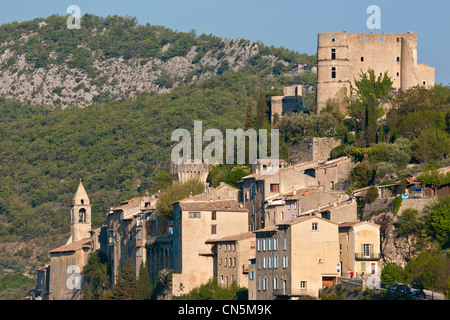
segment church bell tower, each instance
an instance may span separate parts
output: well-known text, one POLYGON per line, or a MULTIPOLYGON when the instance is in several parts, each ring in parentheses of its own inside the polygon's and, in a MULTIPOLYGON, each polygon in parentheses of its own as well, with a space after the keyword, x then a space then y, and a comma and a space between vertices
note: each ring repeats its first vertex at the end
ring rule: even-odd
POLYGON ((91 208, 90 201, 82 183, 80 178, 80 182, 76 192, 73 199, 71 209, 71 217, 70 228, 71 236, 68 242, 75 242, 90 237, 89 231, 91 230, 91 208))

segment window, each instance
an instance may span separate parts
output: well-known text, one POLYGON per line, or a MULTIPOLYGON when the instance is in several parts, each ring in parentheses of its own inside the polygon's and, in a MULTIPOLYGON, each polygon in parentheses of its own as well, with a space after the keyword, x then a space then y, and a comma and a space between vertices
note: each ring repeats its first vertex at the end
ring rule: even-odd
POLYGON ((257 242, 257 251, 260 251, 261 249, 261 239, 258 239, 257 242))
POLYGON ((398 63, 400 61, 400 57, 399 57, 396 58, 398 63))
POLYGON ((305 281, 300 281, 300 289, 306 289, 307 287, 307 282, 305 281))
POLYGON ((276 290, 278 289, 278 278, 273 278, 273 289, 276 290))
POLYGON ((136 247, 136 255, 137 257, 141 257, 142 255, 142 247, 138 247, 137 249, 136 247))
POLYGON ((266 269, 267 265, 267 262, 266 264, 267 260, 266 257, 263 257, 263 269, 266 269))
POLYGON ((370 249, 371 245, 369 244, 363 244, 363 256, 366 257, 370 257, 370 251, 371 251, 370 249))
POLYGON ((278 239, 274 239, 273 244, 273 250, 277 250, 278 248, 278 239))
POLYGON ((266 251, 266 239, 263 239, 262 243, 263 245, 263 251, 266 251))
POLYGON ((396 39, 397 42, 400 42, 400 38, 398 36, 396 39))
POLYGON ((278 256, 274 256, 273 259, 273 268, 276 268, 274 269, 278 268, 278 256))
POLYGON ((365 43, 365 37, 362 37, 362 43, 365 43))
POLYGON ((423 81, 423 85, 426 85, 426 81, 423 81))
POLYGON ((364 57, 361 57, 361 62, 364 62, 364 57))
POLYGON ((318 223, 317 222, 313 222, 312 225, 312 231, 318 231, 318 223))
POLYGON ((380 37, 380 43, 383 43, 384 42, 384 38, 382 37, 380 37))
POLYGON ((261 291, 261 280, 262 279, 258 278, 258 291, 261 291))
POLYGON ((332 35, 332 39, 331 37, 332 42, 335 42, 336 38, 335 40, 335 35, 332 35))
POLYGON ((401 74, 398 72, 395 74, 398 76, 401 74))
POLYGON ((141 230, 138 230, 137 233, 137 240, 141 240, 141 230))
POLYGON ((287 250, 287 238, 284 238, 283 241, 283 250, 287 250))
POLYGON ((279 192, 279 184, 270 184, 270 191, 273 192, 279 192))
POLYGON ((336 50, 337 49, 333 48, 331 50, 331 59, 334 60, 336 59, 336 50))
POLYGON ((282 262, 282 266, 283 268, 287 268, 288 266, 288 258, 287 256, 283 256, 282 262))
POLYGON ((216 220, 216 211, 212 211, 211 214, 211 218, 212 220, 216 220))
POLYGON ((250 271, 252 272, 249 272, 249 280, 253 280, 254 278, 254 271, 250 271))
POLYGON ((334 67, 332 67, 332 71, 331 76, 333 79, 336 78, 336 68, 334 67))
POLYGON ((189 212, 188 215, 189 218, 200 218, 200 212, 189 212))
POLYGON ((217 232, 217 225, 211 225, 211 234, 216 234, 217 232))

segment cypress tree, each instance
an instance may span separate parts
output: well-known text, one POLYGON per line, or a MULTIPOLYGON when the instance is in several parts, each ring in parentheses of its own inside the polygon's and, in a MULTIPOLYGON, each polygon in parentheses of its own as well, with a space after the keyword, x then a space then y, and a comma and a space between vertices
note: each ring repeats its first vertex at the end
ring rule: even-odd
POLYGON ((122 269, 122 276, 118 280, 116 284, 114 293, 112 297, 113 300, 134 300, 136 297, 136 278, 130 258, 127 259, 122 269))
POLYGON ((256 121, 255 126, 256 124, 256 129, 261 129, 264 125, 264 124, 267 120, 266 111, 266 107, 267 105, 264 91, 261 88, 260 91, 257 103, 256 110, 256 121))
POLYGON ((151 289, 150 280, 148 274, 147 269, 144 263, 142 262, 141 262, 138 279, 137 278, 136 285, 136 299, 139 300, 146 300, 150 299, 151 293, 151 289))
POLYGON ((247 104, 246 115, 245 113, 244 124, 244 130, 246 130, 250 128, 254 128, 255 126, 255 116, 253 110, 253 106, 251 102, 249 101, 247 104))

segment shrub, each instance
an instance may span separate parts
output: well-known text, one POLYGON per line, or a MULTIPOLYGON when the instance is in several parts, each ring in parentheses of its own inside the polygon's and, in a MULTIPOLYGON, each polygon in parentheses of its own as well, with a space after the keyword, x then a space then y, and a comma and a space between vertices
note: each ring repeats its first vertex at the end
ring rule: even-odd
POLYGON ((374 186, 371 186, 367 191, 366 195, 366 199, 367 203, 370 203, 374 201, 378 198, 378 188, 374 186))

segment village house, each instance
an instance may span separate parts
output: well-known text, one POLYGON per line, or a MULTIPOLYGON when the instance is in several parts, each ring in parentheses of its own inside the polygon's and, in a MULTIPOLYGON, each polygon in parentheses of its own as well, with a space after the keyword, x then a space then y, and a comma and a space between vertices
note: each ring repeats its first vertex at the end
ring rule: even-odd
POLYGON ((338 224, 316 216, 301 216, 290 221, 256 231, 256 250, 254 262, 250 267, 249 288, 249 299, 255 300, 296 299, 303 296, 318 297, 319 291, 322 287, 334 284, 339 276, 337 268, 339 259, 338 224))
POLYGON ((146 241, 147 235, 145 226, 146 222, 155 212, 155 208, 157 197, 148 195, 141 197, 135 198, 124 201, 117 207, 112 208, 107 215, 107 240, 108 244, 107 255, 109 257, 111 265, 111 279, 112 283, 116 282, 127 259, 131 259, 131 263, 138 277, 141 263, 146 264, 146 241))
POLYGON ((267 199, 265 208, 266 214, 266 226, 274 225, 291 220, 302 215, 315 215, 337 223, 348 221, 353 221, 357 220, 357 209, 356 200, 345 194, 336 194, 328 191, 324 191, 317 186, 312 188, 305 188, 296 190, 267 199))
POLYGON ((237 189, 225 184, 215 189, 207 188, 203 194, 178 201, 173 204, 173 262, 172 289, 175 296, 183 295, 214 277, 214 248, 213 241, 228 236, 248 231, 248 210, 236 201, 237 189))
POLYGON ((349 277, 349 272, 352 271, 355 278, 366 278, 372 274, 380 275, 382 266, 381 263, 380 225, 365 221, 354 221, 339 224, 339 252, 341 268, 341 272, 340 276, 349 277))
POLYGON ((249 231, 252 231, 264 228, 266 226, 265 211, 265 203, 266 199, 290 191, 294 188, 295 189, 318 186, 318 181, 312 177, 296 170, 291 166, 286 168, 279 168, 275 173, 269 174, 264 174, 259 172, 243 177, 242 181, 238 182, 238 187, 240 191, 239 196, 239 201, 249 210, 248 223, 249 231))
POLYGON ((248 278, 250 259, 255 256, 255 234, 252 232, 244 232, 246 233, 235 234, 218 239, 206 241, 210 243, 214 244, 214 250, 215 254, 214 259, 214 276, 221 286, 228 287, 234 282, 240 287, 248 287, 248 278))

